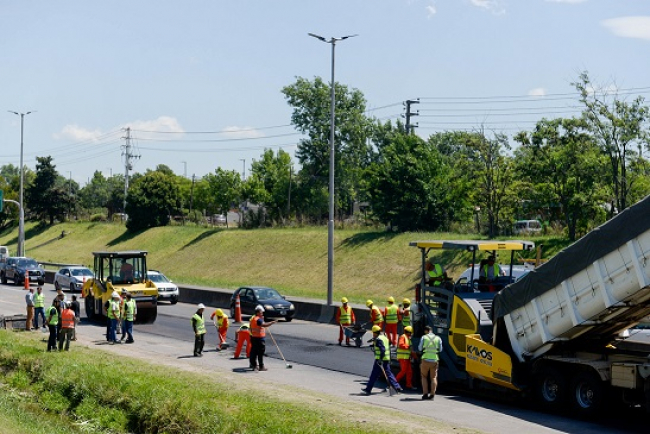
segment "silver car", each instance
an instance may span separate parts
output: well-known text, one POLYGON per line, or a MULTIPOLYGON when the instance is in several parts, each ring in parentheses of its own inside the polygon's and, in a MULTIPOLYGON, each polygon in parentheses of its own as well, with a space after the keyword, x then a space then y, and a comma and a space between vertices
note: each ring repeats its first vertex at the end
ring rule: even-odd
POLYGON ((71 266, 59 269, 55 274, 54 279, 54 285, 57 290, 64 290, 68 289, 72 292, 78 291, 80 292, 85 281, 94 277, 93 273, 89 268, 81 266, 71 266))
POLYGON ((158 300, 166 300, 171 302, 171 304, 175 304, 178 302, 179 294, 179 287, 175 284, 163 274, 156 270, 147 270, 147 277, 150 281, 154 283, 158 290, 158 300))

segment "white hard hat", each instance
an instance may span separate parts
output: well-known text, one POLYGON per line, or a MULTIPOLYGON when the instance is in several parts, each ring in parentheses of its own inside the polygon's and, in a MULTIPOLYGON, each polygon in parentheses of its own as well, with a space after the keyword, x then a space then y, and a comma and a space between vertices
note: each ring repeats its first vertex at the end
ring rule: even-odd
POLYGON ((112 294, 112 298, 120 298, 120 296, 117 292, 113 292, 112 294))
POLYGON ((255 311, 257 311, 264 312, 265 310, 262 305, 257 305, 255 309, 255 311))
POLYGON ((205 305, 203 303, 199 303, 198 305, 198 309, 205 309, 205 305))

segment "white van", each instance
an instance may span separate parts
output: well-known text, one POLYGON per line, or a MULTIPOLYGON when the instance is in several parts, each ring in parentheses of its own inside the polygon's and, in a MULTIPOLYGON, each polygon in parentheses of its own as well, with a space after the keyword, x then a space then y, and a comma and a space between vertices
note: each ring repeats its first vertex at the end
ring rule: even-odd
POLYGON ((542 229, 542 223, 538 220, 520 220, 516 221, 513 227, 513 232, 515 235, 526 234, 536 234, 541 233, 542 229))
POLYGON ((0 246, 0 259, 5 259, 9 257, 10 255, 8 247, 4 246, 0 246))

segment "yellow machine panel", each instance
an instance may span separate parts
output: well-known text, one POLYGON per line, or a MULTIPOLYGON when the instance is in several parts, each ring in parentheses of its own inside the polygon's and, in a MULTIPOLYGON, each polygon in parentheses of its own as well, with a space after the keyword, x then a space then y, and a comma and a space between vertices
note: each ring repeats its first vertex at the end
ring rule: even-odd
POLYGON ((461 298, 454 296, 453 301, 451 320, 449 331, 449 344, 457 356, 462 357, 466 357, 466 340, 464 336, 478 332, 478 321, 473 311, 461 298))
POLYGON ((478 334, 469 334, 465 336, 466 344, 466 370, 469 375, 473 377, 484 381, 515 390, 521 390, 512 384, 512 361, 509 355, 495 347, 483 341, 478 334))

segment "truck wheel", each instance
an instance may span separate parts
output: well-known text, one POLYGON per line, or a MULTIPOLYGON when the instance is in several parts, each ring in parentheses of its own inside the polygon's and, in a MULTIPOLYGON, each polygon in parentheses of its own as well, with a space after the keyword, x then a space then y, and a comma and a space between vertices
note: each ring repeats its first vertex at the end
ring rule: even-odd
POLYGON ((537 377, 536 386, 536 392, 538 401, 545 409, 552 410, 557 410, 564 404, 567 394, 567 380, 561 371, 551 366, 543 367, 537 377))
POLYGON ((5 284, 6 286, 7 282, 6 275, 3 273, 1 276, 1 280, 2 284, 5 284))
POLYGON ((579 372, 574 378, 571 383, 571 403, 575 411, 582 416, 594 415, 600 408, 604 401, 604 390, 603 383, 599 377, 594 373, 588 372, 579 372))
POLYGON ((95 317, 95 301, 93 296, 89 295, 85 298, 85 306, 86 316, 88 319, 92 321, 95 317))

